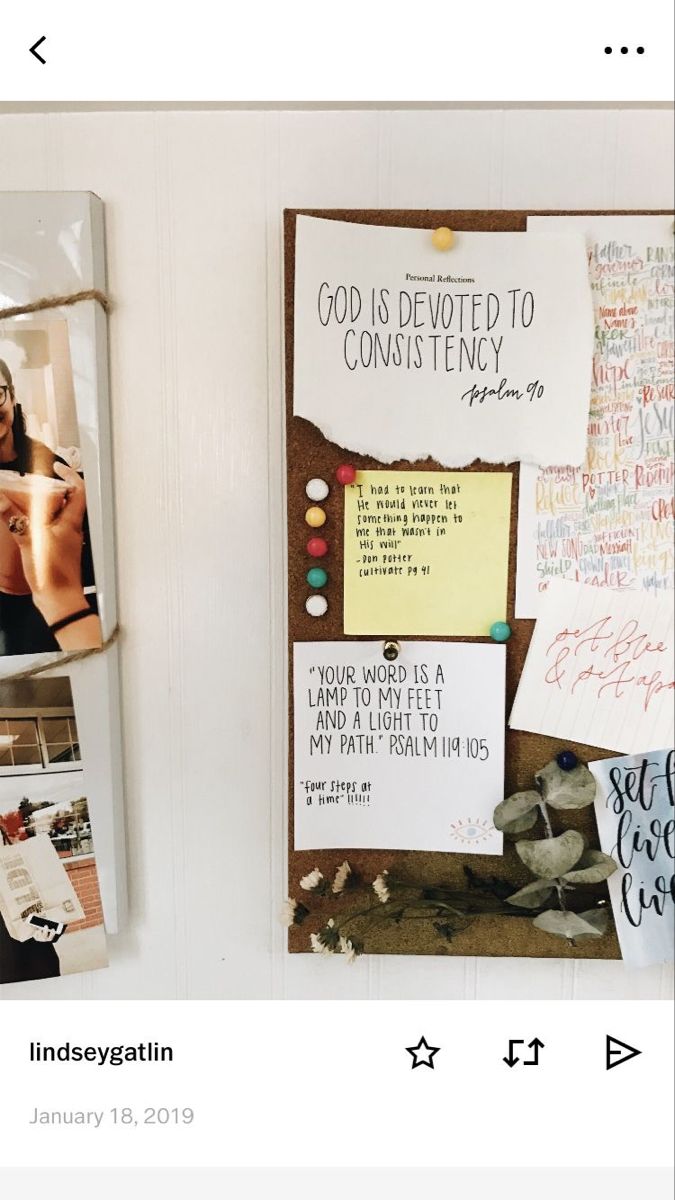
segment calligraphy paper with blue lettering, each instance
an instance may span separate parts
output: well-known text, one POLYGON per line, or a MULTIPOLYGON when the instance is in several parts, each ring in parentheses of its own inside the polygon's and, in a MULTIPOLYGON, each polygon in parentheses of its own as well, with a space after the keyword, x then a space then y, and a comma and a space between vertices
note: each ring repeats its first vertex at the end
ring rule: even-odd
POLYGON ((675 756, 672 749, 597 761, 589 764, 598 784, 595 808, 602 850, 614 858, 619 868, 608 882, 616 928, 624 961, 631 966, 643 966, 672 961, 675 931, 673 895, 673 873, 675 832, 673 816, 675 756))

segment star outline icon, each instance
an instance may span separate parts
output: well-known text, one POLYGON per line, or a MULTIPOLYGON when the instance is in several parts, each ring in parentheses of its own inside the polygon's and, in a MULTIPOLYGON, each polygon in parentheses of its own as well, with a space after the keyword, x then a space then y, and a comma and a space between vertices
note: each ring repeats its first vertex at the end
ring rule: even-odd
POLYGON ((434 1062, 434 1058, 441 1048, 429 1045, 429 1044, 423 1035, 416 1046, 406 1047, 406 1052, 410 1054, 413 1058, 412 1069, 421 1066, 426 1066, 433 1070, 435 1066, 434 1062))

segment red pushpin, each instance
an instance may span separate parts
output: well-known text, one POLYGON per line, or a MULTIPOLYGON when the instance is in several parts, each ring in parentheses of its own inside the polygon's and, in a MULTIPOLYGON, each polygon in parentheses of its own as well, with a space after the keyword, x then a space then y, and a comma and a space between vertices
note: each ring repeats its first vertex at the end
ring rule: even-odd
POLYGON ((356 476, 356 470, 351 464, 341 464, 336 471, 336 478, 339 483, 344 486, 347 486, 354 483, 356 476))
POLYGON ((319 558, 325 556, 328 551, 328 544, 322 537, 313 537, 309 539, 306 549, 309 555, 315 558, 319 558))

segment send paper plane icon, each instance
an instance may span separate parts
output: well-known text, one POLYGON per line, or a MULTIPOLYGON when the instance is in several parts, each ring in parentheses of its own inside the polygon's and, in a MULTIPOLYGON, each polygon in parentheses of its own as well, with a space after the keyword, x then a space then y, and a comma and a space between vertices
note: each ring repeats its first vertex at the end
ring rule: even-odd
POLYGON ((608 1070, 629 1061, 643 1052, 609 1035, 606 1036, 606 1069, 608 1070))

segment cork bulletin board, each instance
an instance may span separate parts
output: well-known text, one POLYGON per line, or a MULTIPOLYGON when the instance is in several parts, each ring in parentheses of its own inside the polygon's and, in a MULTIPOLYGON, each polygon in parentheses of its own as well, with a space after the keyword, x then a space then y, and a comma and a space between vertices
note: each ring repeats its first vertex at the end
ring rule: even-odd
MULTIPOLYGON (((466 866, 483 878, 497 876, 521 887, 531 879, 507 837, 504 841, 504 857, 474 854, 376 851, 347 846, 339 850, 299 851, 294 850, 293 809, 293 644, 307 641, 373 640, 372 636, 354 638, 343 633, 343 546, 344 500, 342 488, 335 483, 335 471, 342 462, 349 461, 357 471, 383 469, 383 462, 347 451, 328 441, 316 426, 293 414, 293 363, 295 230, 297 214, 365 224, 433 229, 443 225, 457 231, 526 231, 527 211, 353 210, 286 210, 284 224, 285 256, 285 347, 287 470, 289 742, 289 887, 317 866, 328 879, 345 857, 364 879, 372 879, 383 870, 412 881, 464 888, 466 866), (328 612, 318 621, 305 611, 308 531, 304 520, 307 480, 316 476, 331 482, 330 494, 323 504, 327 515, 326 535, 331 546, 326 564, 330 573, 328 612)), ((369 935, 367 952, 557 958, 621 958, 613 925, 603 938, 586 940, 574 946, 534 928, 530 920, 490 914, 478 916, 449 943, 442 942, 425 921, 369 935)), ((614 752, 506 728, 504 796, 533 787, 533 774, 565 747, 573 749, 582 761, 612 757, 614 752)), ((512 630, 506 651, 506 714, 508 719, 534 627, 534 621, 514 618, 519 464, 498 465, 475 461, 465 471, 506 471, 512 475, 507 618, 512 630)), ((288 931, 290 952, 309 952, 308 932, 315 932, 337 904, 326 899, 327 911, 288 931)), ((586 835, 591 846, 599 846, 593 807, 565 814, 565 827, 576 827, 586 835)), ((386 464, 387 471, 444 470, 430 459, 415 464, 406 461, 386 464)), ((486 638, 434 637, 433 641, 490 641, 486 638)), ((396 629, 381 629, 382 640, 398 637, 396 629)))

